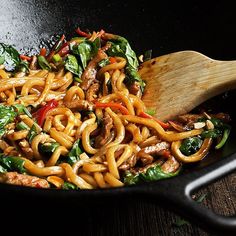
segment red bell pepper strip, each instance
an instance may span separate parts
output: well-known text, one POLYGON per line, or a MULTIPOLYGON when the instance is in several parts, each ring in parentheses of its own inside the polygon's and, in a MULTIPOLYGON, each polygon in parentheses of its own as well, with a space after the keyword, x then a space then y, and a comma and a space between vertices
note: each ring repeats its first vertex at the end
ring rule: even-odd
POLYGON ((39 125, 40 126, 42 127, 48 111, 58 106, 58 102, 54 99, 52 100, 51 100, 44 106, 38 110, 33 114, 33 117, 36 118, 39 125))
POLYGON ((40 54, 40 55, 45 57, 47 53, 47 51, 45 47, 43 47, 42 49, 41 47, 40 54))
POLYGON ((30 61, 31 59, 31 57, 24 55, 21 54, 20 57, 21 61, 22 60, 30 61))
POLYGON ((95 104, 95 108, 104 108, 111 107, 109 108, 119 109, 121 113, 125 115, 129 115, 129 112, 127 108, 122 105, 118 103, 114 103, 110 102, 108 103, 104 103, 96 102, 95 104))
POLYGON ((115 57, 110 57, 109 60, 110 64, 116 63, 117 62, 115 57))
POLYGON ((159 123, 162 127, 162 128, 166 129, 169 128, 170 125, 167 123, 165 123, 150 115, 142 111, 142 112, 139 113, 139 116, 143 118, 153 119, 154 120, 159 123))
POLYGON ((78 27, 75 31, 76 31, 76 33, 83 37, 89 38, 91 35, 92 34, 89 34, 83 31, 78 27))

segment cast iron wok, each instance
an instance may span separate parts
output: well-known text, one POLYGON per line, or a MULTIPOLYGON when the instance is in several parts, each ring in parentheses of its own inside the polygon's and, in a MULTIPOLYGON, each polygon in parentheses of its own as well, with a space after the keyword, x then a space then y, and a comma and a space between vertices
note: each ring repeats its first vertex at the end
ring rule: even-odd
MULTIPOLYGON (((171 1, 153 3, 141 0, 134 3, 130 1, 92 1, 88 0, 84 1, 46 0, 41 1, 33 0, 2 0, 0 12, 0 41, 14 45, 23 52, 35 53, 40 46, 49 46, 55 35, 65 33, 69 38, 74 34, 74 30, 78 25, 83 29, 98 30, 102 28, 106 31, 122 35, 128 39, 136 52, 141 53, 149 49, 153 49, 153 57, 168 53, 188 49, 199 51, 212 58, 224 60, 231 59, 236 59, 235 35, 236 28, 232 27, 235 20, 232 6, 217 4, 213 6, 192 1, 186 5, 182 6, 171 1)), ((220 216, 201 206, 191 199, 191 193, 236 169, 236 134, 236 113, 232 105, 236 97, 236 92, 232 91, 225 96, 219 96, 203 105, 215 111, 220 111, 229 113, 233 119, 230 139, 224 148, 218 152, 214 152, 202 162, 190 166, 182 175, 166 180, 136 186, 112 189, 85 191, 60 191, 25 188, 0 184, 0 197, 13 204, 17 198, 25 203, 31 199, 41 199, 45 202, 55 201, 60 202, 67 201, 79 203, 91 202, 102 203, 106 200, 119 198, 138 197, 161 202, 204 228, 217 232, 232 233, 236 231, 236 218, 220 216)))

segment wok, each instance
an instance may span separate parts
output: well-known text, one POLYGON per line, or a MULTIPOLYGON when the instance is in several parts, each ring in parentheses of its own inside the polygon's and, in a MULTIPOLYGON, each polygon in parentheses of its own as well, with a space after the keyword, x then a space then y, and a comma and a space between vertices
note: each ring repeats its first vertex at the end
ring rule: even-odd
MULTIPOLYGON (((192 1, 182 6, 179 1, 154 1, 140 0, 135 2, 131 1, 92 1, 44 0, 40 1, 34 0, 1 0, 0 19, 0 41, 14 45, 23 53, 33 53, 38 52, 40 46, 51 46, 56 34, 64 33, 69 37, 74 36, 74 30, 78 25, 83 29, 98 30, 102 28, 106 31, 121 35, 127 38, 138 55, 147 50, 152 48, 154 57, 173 52, 184 50, 196 50, 212 58, 223 60, 236 59, 236 49, 235 44, 236 34, 235 21, 233 7, 225 3, 212 5, 206 3, 202 4, 197 1, 192 1)), ((236 92, 232 91, 223 96, 216 97, 202 105, 210 108, 214 111, 228 112, 232 118, 232 130, 230 138, 226 145, 221 151, 215 152, 201 162, 190 166, 184 173, 171 179, 154 182, 143 185, 102 190, 63 191, 25 188, 0 184, 0 195, 8 207, 12 206, 12 209, 20 205, 25 207, 37 200, 43 203, 37 208, 40 212, 40 206, 47 207, 57 203, 63 206, 64 202, 74 203, 74 207, 88 203, 98 206, 115 199, 122 199, 123 202, 131 198, 137 198, 148 199, 166 206, 207 230, 214 232, 232 233, 236 231, 236 218, 220 216, 198 204, 191 199, 191 194, 198 189, 235 170, 236 166, 236 113, 232 103, 236 97, 236 92), (22 204, 17 204, 18 200, 22 204)))

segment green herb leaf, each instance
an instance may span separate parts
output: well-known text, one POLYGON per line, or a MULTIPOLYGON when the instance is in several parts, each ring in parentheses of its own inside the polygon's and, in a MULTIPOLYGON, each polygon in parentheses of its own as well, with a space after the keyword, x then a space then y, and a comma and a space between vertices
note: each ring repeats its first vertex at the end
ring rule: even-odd
POLYGON ((17 71, 15 72, 23 72, 28 73, 29 71, 29 63, 26 61, 22 61, 17 65, 15 70, 17 71))
POLYGON ((133 185, 138 183, 139 181, 139 176, 138 174, 134 175, 130 172, 128 171, 127 171, 124 177, 124 184, 127 185, 133 185))
POLYGON ((14 48, 12 46, 4 44, 5 43, 0 43, 0 64, 4 64, 7 71, 11 71, 15 70, 16 66, 21 62, 18 51, 14 48))
POLYGON ((38 63, 39 65, 42 69, 50 71, 51 70, 51 66, 44 56, 40 56, 42 55, 38 56, 38 63))
POLYGON ((81 153, 82 155, 82 151, 80 147, 80 139, 78 139, 73 145, 69 153, 68 154, 67 162, 71 165, 72 165, 79 160, 79 157, 81 153))
POLYGON ((16 129, 18 130, 22 130, 29 129, 29 126, 27 125, 22 121, 18 123, 17 122, 16 129))
POLYGON ((151 181, 155 181, 158 180, 172 177, 176 176, 179 172, 179 171, 174 172, 176 173, 166 173, 162 170, 160 165, 156 165, 156 166, 148 168, 146 172, 147 173, 141 173, 140 176, 141 179, 147 182, 151 181))
POLYGON ((20 114, 25 114, 29 117, 32 118, 32 116, 28 109, 23 105, 21 104, 16 104, 12 105, 12 106, 17 113, 20 114))
POLYGON ((52 142, 50 143, 44 143, 46 144, 40 143, 39 146, 39 152, 42 153, 53 153, 60 145, 60 144, 56 142, 52 142))
POLYGON ((202 132, 201 135, 202 138, 217 138, 222 135, 222 131, 218 129, 214 129, 212 130, 207 130, 202 132))
POLYGON ((148 109, 150 110, 146 110, 145 112, 150 115, 152 116, 156 114, 156 109, 148 109))
POLYGON ((33 139, 37 134, 37 130, 35 125, 33 124, 27 136, 27 138, 29 142, 30 143, 31 143, 33 139))
POLYGON ((106 59, 102 59, 98 64, 99 67, 103 67, 110 64, 109 58, 104 58, 106 59))
POLYGON ((81 66, 79 65, 77 60, 75 56, 73 55, 68 55, 66 58, 65 63, 65 67, 66 69, 79 77, 81 77, 81 76, 83 72, 83 70, 81 66))
POLYGON ((220 142, 216 145, 215 149, 219 149, 223 147, 225 144, 230 134, 230 129, 225 129, 223 133, 223 136, 220 142))
POLYGON ((82 42, 73 46, 72 49, 72 50, 75 55, 79 55, 82 65, 82 66, 84 70, 87 66, 88 61, 97 54, 98 50, 100 46, 100 40, 98 37, 96 40, 92 42, 88 40, 85 40, 82 42))
POLYGON ((25 161, 18 157, 11 156, 7 156, 1 153, 0 156, 0 164, 2 167, 3 172, 4 170, 4 169, 8 171, 16 171, 20 173, 25 173, 26 171, 26 169, 24 167, 24 163, 25 161))
POLYGON ((62 189, 69 190, 77 190, 78 188, 75 184, 68 182, 64 182, 63 186, 62 184, 62 189))
POLYGON ((7 124, 13 121, 17 114, 16 113, 13 108, 14 107, 8 106, 0 105, 0 137, 5 133, 5 129, 4 129, 7 124))
POLYGON ((190 137, 192 138, 188 138, 184 140, 183 141, 180 147, 180 151, 185 155, 188 156, 193 154, 199 150, 202 144, 202 140, 200 138, 196 137, 190 137))

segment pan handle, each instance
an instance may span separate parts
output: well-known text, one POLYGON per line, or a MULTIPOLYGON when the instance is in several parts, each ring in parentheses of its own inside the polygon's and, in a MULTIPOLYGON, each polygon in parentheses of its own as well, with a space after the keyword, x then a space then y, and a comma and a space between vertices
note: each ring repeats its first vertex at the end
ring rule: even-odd
POLYGON ((165 205, 170 206, 177 213, 188 219, 201 227, 207 231, 221 234, 228 235, 227 233, 231 233, 230 235, 234 235, 236 231, 236 215, 232 216, 224 216, 217 214, 211 210, 198 203, 191 198, 191 194, 198 189, 203 187, 232 172, 236 169, 236 153, 231 156, 226 158, 221 161, 190 174, 185 174, 174 178, 161 181, 160 184, 156 183, 150 184, 146 190, 146 193, 156 201, 158 197, 165 205))

